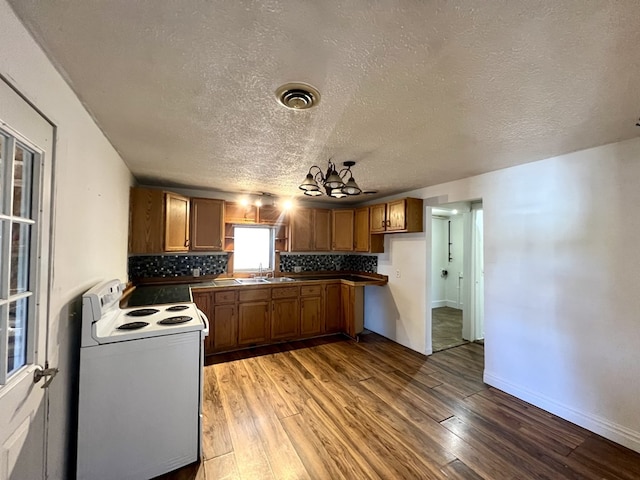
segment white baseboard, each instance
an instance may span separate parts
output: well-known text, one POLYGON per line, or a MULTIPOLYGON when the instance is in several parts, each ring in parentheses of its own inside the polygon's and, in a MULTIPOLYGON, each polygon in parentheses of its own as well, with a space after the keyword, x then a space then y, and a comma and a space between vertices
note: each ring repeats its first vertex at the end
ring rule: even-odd
POLYGON ((446 300, 434 300, 436 301, 432 301, 432 308, 437 308, 447 306, 447 304, 446 300))
POLYGON ((458 303, 454 301, 446 300, 446 304, 445 306, 456 309, 458 309, 462 310, 462 306, 461 302, 459 305, 458 303))
POLYGON ((505 380, 485 370, 483 377, 485 383, 534 405, 546 411, 595 433, 635 451, 640 453, 640 433, 596 415, 578 410, 574 408, 556 401, 550 398, 505 380))

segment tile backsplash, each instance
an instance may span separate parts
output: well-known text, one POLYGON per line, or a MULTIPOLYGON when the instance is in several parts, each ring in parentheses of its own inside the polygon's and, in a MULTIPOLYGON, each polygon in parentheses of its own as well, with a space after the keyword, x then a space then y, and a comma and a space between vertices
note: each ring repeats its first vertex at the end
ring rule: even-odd
MULTIPOLYGON (((129 256, 128 261, 128 271, 130 280, 153 278, 192 276, 192 269, 199 268, 201 276, 216 275, 227 273, 228 261, 228 254, 202 255, 168 255, 149 255, 129 256)), ((280 271, 286 273, 294 273, 294 267, 300 266, 303 272, 308 271, 357 271, 377 273, 377 256, 369 255, 328 254, 321 255, 289 254, 281 254, 280 259, 280 271)))
POLYGON ((369 255, 337 254, 314 255, 294 254, 282 254, 280 258, 280 272, 294 272, 294 267, 299 266, 303 272, 308 271, 336 271, 347 270, 373 273, 377 273, 377 256, 369 255))
POLYGON ((128 271, 130 280, 145 278, 192 276, 192 269, 199 268, 201 276, 210 275, 216 275, 226 273, 228 262, 228 254, 217 254, 215 255, 152 255, 130 256, 128 259, 128 271))

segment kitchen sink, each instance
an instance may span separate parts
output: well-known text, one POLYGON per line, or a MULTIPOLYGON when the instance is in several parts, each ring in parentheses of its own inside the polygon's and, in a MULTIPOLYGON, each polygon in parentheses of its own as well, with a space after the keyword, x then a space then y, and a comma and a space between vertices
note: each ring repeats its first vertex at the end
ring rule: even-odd
POLYGON ((219 287, 228 286, 235 286, 239 284, 239 282, 235 279, 230 278, 228 279, 224 279, 214 280, 213 283, 216 286, 221 286, 219 287))
POLYGON ((273 277, 266 280, 270 283, 275 283, 292 282, 296 281, 296 279, 289 277, 273 277))
POLYGON ((269 282, 265 279, 259 278, 241 278, 237 279, 234 279, 239 283, 245 285, 256 284, 260 284, 267 283, 269 282))

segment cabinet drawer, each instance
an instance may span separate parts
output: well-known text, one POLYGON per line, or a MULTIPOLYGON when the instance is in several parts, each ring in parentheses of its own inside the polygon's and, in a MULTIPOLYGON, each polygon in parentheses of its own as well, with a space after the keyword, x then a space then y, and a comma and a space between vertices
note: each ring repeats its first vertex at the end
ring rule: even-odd
POLYGON ((321 285, 305 285, 301 286, 301 296, 321 295, 322 287, 321 285))
POLYGON ((300 294, 297 286, 293 286, 291 287, 283 287, 273 288, 272 292, 272 296, 274 299, 281 298, 285 298, 296 297, 300 294))
POLYGON ((239 302, 245 302, 259 300, 270 300, 270 288, 261 288, 259 289, 251 289, 243 290, 239 292, 239 302))
POLYGON ((222 292, 215 292, 214 297, 214 303, 216 304, 235 303, 236 299, 236 291, 226 291, 222 292))

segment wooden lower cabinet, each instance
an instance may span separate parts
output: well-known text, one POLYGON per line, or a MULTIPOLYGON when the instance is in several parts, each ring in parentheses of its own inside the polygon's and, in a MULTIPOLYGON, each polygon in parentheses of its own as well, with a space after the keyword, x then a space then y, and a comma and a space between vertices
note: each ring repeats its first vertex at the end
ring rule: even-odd
POLYGON ((322 316, 322 296, 312 296, 310 297, 301 297, 300 334, 303 337, 308 337, 323 334, 324 324, 322 316))
POLYGON ((325 333, 331 333, 343 331, 342 311, 341 304, 341 283, 336 283, 334 284, 327 284, 325 291, 325 333))
POLYGON ((342 319, 344 323, 344 330, 350 337, 355 338, 364 330, 364 287, 360 286, 354 286, 343 284, 341 286, 341 297, 340 306, 342 315, 342 319))
POLYGON ((236 349, 282 341, 313 337, 318 335, 343 332, 354 338, 363 331, 364 286, 352 286, 338 282, 324 284, 308 284, 300 286, 282 286, 201 291, 194 290, 193 298, 198 308, 206 314, 210 321, 210 333, 205 342, 205 354, 217 353, 236 349))
POLYGON ((209 354, 215 352, 213 329, 214 313, 213 309, 214 303, 213 292, 200 292, 194 291, 192 295, 193 296, 193 300, 197 307, 199 309, 206 315, 210 323, 210 331, 209 336, 206 337, 204 342, 205 354, 209 354))
POLYGON ((252 302, 239 303, 238 308, 238 346, 244 346, 262 344, 267 342, 269 338, 269 325, 270 301, 256 301, 252 302))
POLYGON ((285 298, 272 301, 271 336, 271 340, 283 340, 295 338, 299 335, 299 328, 300 310, 298 298, 285 298))
POLYGON ((218 305, 214 307, 214 313, 212 321, 213 325, 210 332, 212 346, 214 351, 220 351, 232 349, 238 345, 238 322, 237 307, 234 303, 229 305, 218 305))

